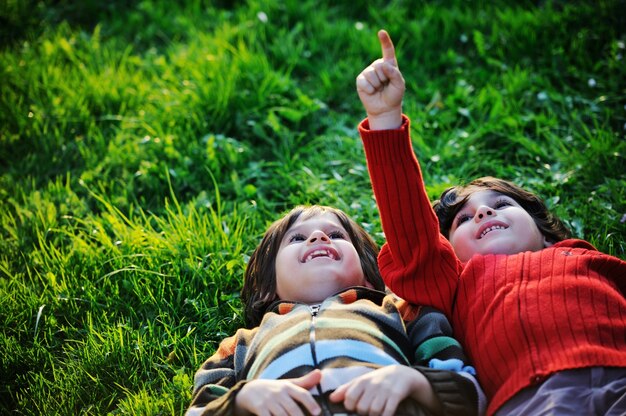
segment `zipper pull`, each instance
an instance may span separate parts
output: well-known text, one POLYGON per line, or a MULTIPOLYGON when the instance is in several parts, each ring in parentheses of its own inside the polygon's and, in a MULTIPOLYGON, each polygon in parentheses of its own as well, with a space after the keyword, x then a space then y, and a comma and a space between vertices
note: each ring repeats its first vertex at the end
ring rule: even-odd
POLYGON ((318 312, 319 312, 320 306, 319 304, 315 305, 310 305, 310 308, 311 314, 313 317, 317 316, 318 312))

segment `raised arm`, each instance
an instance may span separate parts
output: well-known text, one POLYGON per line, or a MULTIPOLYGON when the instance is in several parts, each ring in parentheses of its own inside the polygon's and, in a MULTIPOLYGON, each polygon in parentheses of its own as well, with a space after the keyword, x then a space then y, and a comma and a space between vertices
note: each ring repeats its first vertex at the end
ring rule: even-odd
POLYGON ((387 32, 381 30, 378 34, 383 56, 366 67, 358 76, 356 81, 358 94, 369 117, 359 125, 359 132, 363 140, 369 173, 387 242, 382 248, 378 259, 381 272, 388 287, 404 299, 415 303, 433 305, 451 317, 460 266, 448 241, 440 234, 438 222, 427 195, 420 168, 411 144, 409 119, 402 115, 402 99, 404 94, 405 84, 399 69, 393 44, 387 32))

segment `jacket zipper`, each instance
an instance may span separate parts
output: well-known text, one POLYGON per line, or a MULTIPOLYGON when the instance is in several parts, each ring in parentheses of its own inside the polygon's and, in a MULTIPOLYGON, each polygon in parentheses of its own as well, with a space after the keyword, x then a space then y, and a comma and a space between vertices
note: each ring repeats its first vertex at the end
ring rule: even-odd
MULTIPOLYGON (((314 368, 319 368, 319 364, 317 360, 316 349, 316 320, 320 307, 319 303, 318 305, 311 305, 310 308, 311 317, 310 334, 309 340, 310 344, 311 352, 314 368)), ((322 415, 332 415, 328 405, 326 399, 323 394, 321 389, 321 385, 318 383, 316 387, 318 394, 320 398, 320 404, 322 408, 322 415)))

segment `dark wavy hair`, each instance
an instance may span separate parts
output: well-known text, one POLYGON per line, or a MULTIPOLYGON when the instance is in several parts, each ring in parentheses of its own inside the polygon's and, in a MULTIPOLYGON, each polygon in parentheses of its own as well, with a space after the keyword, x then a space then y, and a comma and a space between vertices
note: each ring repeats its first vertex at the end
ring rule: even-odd
POLYGON ((483 190, 491 190, 507 196, 515 200, 534 220, 539 229, 549 242, 554 243, 571 237, 571 232, 560 219, 551 213, 543 201, 536 195, 508 181, 493 177, 481 177, 464 186, 456 186, 449 188, 443 192, 439 200, 434 201, 432 205, 439 220, 440 232, 449 239, 449 232, 456 214, 460 211, 472 193, 483 190))
POLYGON ((283 217, 271 224, 265 233, 260 243, 254 251, 248 263, 244 277, 244 284, 240 295, 245 308, 246 327, 251 328, 259 325, 263 316, 271 304, 278 299, 276 291, 276 267, 275 262, 280 245, 285 235, 294 223, 301 217, 305 219, 326 213, 331 213, 335 215, 348 234, 360 259, 365 278, 375 289, 385 291, 385 286, 379 271, 377 261, 378 247, 369 234, 341 210, 326 206, 315 205, 311 206, 298 206, 294 208, 283 217))

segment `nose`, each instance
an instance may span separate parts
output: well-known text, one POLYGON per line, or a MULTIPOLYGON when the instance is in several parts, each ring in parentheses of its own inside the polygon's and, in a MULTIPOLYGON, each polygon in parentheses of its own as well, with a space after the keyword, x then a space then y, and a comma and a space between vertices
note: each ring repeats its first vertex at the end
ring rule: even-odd
POLYGON ((316 242, 321 243, 329 243, 330 239, 324 232, 320 230, 315 230, 309 237, 307 241, 308 244, 312 244, 316 242))
POLYGON ((474 219, 477 222, 481 221, 484 218, 494 216, 496 215, 495 210, 487 206, 483 205, 477 209, 474 219))

